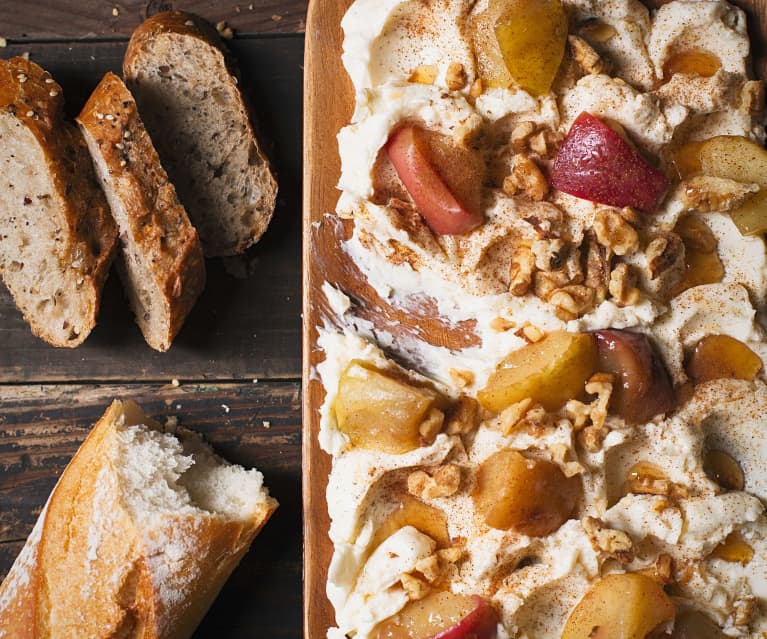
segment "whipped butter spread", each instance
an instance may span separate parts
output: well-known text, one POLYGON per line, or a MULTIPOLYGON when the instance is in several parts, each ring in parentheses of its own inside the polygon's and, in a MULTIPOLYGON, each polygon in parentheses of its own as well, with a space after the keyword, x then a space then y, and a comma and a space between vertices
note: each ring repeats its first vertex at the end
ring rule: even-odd
MULTIPOLYGON (((758 84, 748 79, 749 45, 744 12, 723 1, 672 1, 651 12, 639 0, 565 0, 570 39, 552 89, 537 96, 519 87, 484 82, 470 27, 494 0, 355 0, 345 17, 343 61, 355 88, 355 115, 338 137, 342 168, 337 216, 354 219, 354 232, 343 248, 382 300, 405 309, 428 295, 438 318, 449 326, 471 321, 477 344, 452 350, 355 317, 352 300, 328 283, 322 288, 331 310, 317 340, 325 359, 315 370, 327 393, 321 412, 320 445, 334 458, 327 493, 333 555, 326 587, 338 624, 328 632, 329 639, 377 637, 378 628, 434 586, 424 572, 441 544, 418 525, 401 525, 380 537, 413 473, 457 466, 461 482, 448 494, 420 492, 416 498, 444 514, 451 544, 461 552, 443 555, 439 587, 459 595, 479 595, 496 609, 500 638, 559 639, 574 608, 604 575, 643 572, 663 583, 678 612, 702 611, 724 636, 767 638, 767 387, 762 369, 751 379, 713 378, 694 384, 685 363, 692 349, 709 335, 730 336, 767 362, 764 314, 767 307, 767 258, 762 234, 744 236, 732 220, 734 190, 757 192, 759 184, 702 184, 685 175, 673 180, 655 212, 607 206, 550 188, 542 195, 514 176, 520 157, 532 158, 545 177, 565 136, 584 111, 610 124, 642 152, 672 171, 674 151, 689 143, 730 135, 764 143, 758 84), (338 426, 334 405, 343 373, 356 361, 434 389, 449 401, 474 400, 504 358, 551 332, 583 333, 615 328, 649 336, 677 391, 674 408, 635 424, 605 410, 611 386, 593 384, 589 399, 513 423, 510 410, 481 409, 471 432, 444 429, 414 449, 395 453, 355 445, 338 426), (466 234, 438 235, 407 212, 382 163, 388 139, 404 123, 413 123, 481 154, 486 168, 481 196, 482 223, 466 234), (583 490, 570 517, 552 531, 538 536, 485 525, 472 498, 478 467, 504 449, 558 465, 565 477, 578 477, 583 490), (710 450, 723 451, 742 471, 743 485, 723 487, 707 466, 710 450), (689 280, 690 260, 703 252, 720 266, 713 276, 689 280), (601 431, 596 441, 585 439, 577 410, 590 410, 601 431), (746 559, 726 554, 733 546, 748 549, 746 559), (392 353, 411 366, 407 371, 391 362, 392 353), (704 228, 682 226, 690 216, 704 228)), ((673 633, 671 619, 653 637, 673 633)))

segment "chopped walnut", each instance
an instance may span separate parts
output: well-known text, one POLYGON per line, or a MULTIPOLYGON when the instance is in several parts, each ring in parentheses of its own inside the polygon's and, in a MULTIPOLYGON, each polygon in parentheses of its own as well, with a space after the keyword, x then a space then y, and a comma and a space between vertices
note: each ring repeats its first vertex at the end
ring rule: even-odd
POLYGON ((534 201, 542 201, 548 193, 549 189, 548 183, 540 168, 530 157, 522 154, 516 154, 512 161, 511 174, 504 179, 503 186, 503 191, 509 195, 515 195, 521 192, 534 201))
POLYGON ((564 225, 565 215, 563 211, 554 205, 547 204, 537 207, 534 213, 524 218, 525 221, 533 227, 537 236, 543 239, 551 239, 561 236, 564 225))
POLYGON ((585 468, 579 462, 570 460, 568 458, 570 454, 570 448, 563 443, 556 443, 549 448, 552 455, 552 459, 559 465, 566 477, 571 477, 585 472, 585 468))
POLYGON ((594 290, 582 285, 569 285, 554 291, 549 297, 548 302, 552 304, 555 308, 555 314, 562 320, 567 321, 575 319, 591 308, 592 308, 594 299, 594 290))
POLYGON ((532 405, 532 398, 526 398, 509 406, 502 411, 497 418, 497 422, 503 435, 507 436, 521 425, 523 419, 528 410, 532 405))
POLYGON ((668 232, 656 236, 651 240, 645 251, 650 277, 654 280, 670 271, 681 271, 684 267, 685 248, 682 240, 676 233, 668 232))
POLYGON ((541 341, 545 335, 544 331, 538 327, 529 323, 525 323, 519 330, 515 332, 515 335, 523 339, 529 343, 535 343, 541 341))
POLYGON ((639 248, 639 238, 636 230, 620 214, 613 210, 603 208, 598 211, 595 217, 593 226, 596 237, 599 243, 609 248, 618 256, 634 254, 639 248))
POLYGON ((733 604, 733 624, 737 626, 747 626, 750 624, 757 609, 757 599, 753 596, 747 596, 736 600, 733 604))
POLYGON ((620 263, 615 268, 610 275, 610 280, 608 290, 618 307, 632 306, 638 303, 640 298, 640 292, 636 285, 636 278, 628 265, 624 263, 620 263))
POLYGON ((511 135, 511 147, 517 152, 524 151, 530 138, 536 132, 536 126, 534 122, 530 121, 522 121, 513 128, 511 135))
POLYGON ((569 284, 569 279, 567 275, 563 270, 551 271, 547 272, 541 271, 534 273, 533 278, 533 289, 536 296, 545 301, 549 301, 554 292, 569 284))
POLYGON ((543 435, 554 423, 552 415, 547 412, 541 405, 536 404, 527 410, 522 419, 518 424, 516 428, 526 428, 534 435, 543 435))
POLYGON ((464 388, 473 384, 475 380, 475 376, 473 372, 466 370, 456 369, 452 368, 448 370, 451 377, 458 387, 464 388))
POLYGON ((640 228, 644 226, 646 221, 646 217, 636 209, 632 207, 624 207, 619 211, 619 215, 627 222, 635 228, 640 228))
POLYGON ((608 432, 606 428, 593 425, 584 428, 579 434, 581 442, 584 447, 588 452, 595 453, 601 449, 605 438, 608 432))
POLYGON ((463 395, 459 399, 451 409, 448 416, 445 431, 448 435, 465 435, 476 429, 479 423, 479 405, 476 399, 463 395))
POLYGON ((451 62, 447 68, 445 76, 445 82, 448 89, 452 91, 457 91, 461 89, 466 85, 467 79, 463 64, 456 62, 451 62))
POLYGON ((545 156, 548 152, 549 146, 546 134, 544 131, 539 131, 529 138, 529 147, 531 151, 541 156, 545 156))
POLYGON ((463 552, 460 548, 453 547, 445 549, 440 549, 435 553, 419 560, 415 563, 415 568, 425 579, 431 585, 435 585, 444 579, 450 572, 455 570, 454 564, 463 557, 463 552))
POLYGON ((420 65, 414 69, 409 78, 410 82, 427 85, 433 85, 438 75, 438 68, 433 65, 420 65))
POLYGON ((740 96, 741 100, 740 107, 748 113, 752 114, 764 111, 765 105, 765 89, 764 82, 760 80, 745 81, 740 96))
POLYGON ((597 242, 593 234, 594 233, 588 232, 585 241, 586 247, 585 274, 584 285, 594 290, 594 304, 600 304, 606 297, 609 282, 610 270, 610 255, 608 249, 597 242))
POLYGON ((509 290, 512 295, 519 296, 526 295, 530 288, 536 259, 530 246, 522 244, 516 247, 512 255, 510 271, 510 281, 509 290))
POLYGON ((562 268, 564 262, 565 244, 562 239, 539 239, 534 241, 531 248, 532 252, 535 257, 535 268, 541 271, 549 271, 558 270, 562 268))
POLYGON ((640 572, 652 578, 656 581, 662 584, 670 584, 673 580, 673 570, 674 566, 673 559, 668 553, 661 553, 657 558, 654 565, 640 572))
POLYGON ((576 35, 569 35, 568 40, 573 57, 576 62, 586 74, 602 74, 608 72, 608 66, 590 44, 584 39, 576 35))
POLYGON ((727 212, 738 208, 746 199, 759 190, 759 186, 755 184, 747 184, 724 178, 702 175, 693 177, 681 183, 678 188, 682 194, 682 202, 687 210, 693 210, 705 213, 714 211, 727 212))
POLYGON ((605 424, 610 398, 612 394, 614 379, 610 373, 596 373, 590 377, 585 386, 586 393, 597 396, 591 403, 586 404, 574 399, 567 402, 565 406, 565 412, 576 430, 582 429, 589 423, 598 429, 602 429, 605 424))
POLYGON ((629 491, 636 494, 656 495, 658 496, 669 497, 673 499, 689 497, 689 492, 685 486, 676 484, 669 479, 653 477, 645 475, 640 475, 631 479, 627 482, 629 491))
MULTIPOLYGON (((505 332, 514 328, 518 325, 513 321, 500 316, 493 319, 490 323, 490 327, 494 330, 500 332, 505 332)), ((516 295, 514 291, 510 291, 516 295)))
POLYGON ((405 591, 409 599, 414 601, 422 599, 427 595, 428 595, 431 589, 428 583, 424 580, 412 575, 406 573, 402 573, 400 580, 405 591))
POLYGON ((438 550, 437 553, 438 557, 450 563, 456 563, 462 559, 464 555, 464 551, 462 549, 455 546, 451 546, 451 547, 443 549, 438 550))
POLYGON ((633 542, 626 532, 606 527, 603 521, 595 517, 587 516, 581 522, 584 529, 588 536, 593 548, 596 550, 601 551, 616 559, 623 564, 630 563, 633 559, 633 542))
POLYGON ((482 95, 484 89, 483 84, 481 78, 476 78, 472 84, 469 91, 469 96, 473 101, 477 98, 482 95))
POLYGON ((422 574, 426 581, 432 584, 439 580, 441 574, 439 557, 435 553, 417 561, 415 565, 415 569, 422 574))
POLYGON ((424 420, 419 427, 419 433, 423 442, 426 444, 432 444, 441 430, 444 423, 445 417, 444 413, 434 406, 429 412, 424 420))
POLYGON ((421 499, 430 499, 447 497, 451 496, 457 492, 460 486, 461 478, 461 470, 459 466, 452 464, 446 464, 436 469, 431 475, 422 470, 413 471, 408 477, 407 482, 408 491, 415 496, 421 499))

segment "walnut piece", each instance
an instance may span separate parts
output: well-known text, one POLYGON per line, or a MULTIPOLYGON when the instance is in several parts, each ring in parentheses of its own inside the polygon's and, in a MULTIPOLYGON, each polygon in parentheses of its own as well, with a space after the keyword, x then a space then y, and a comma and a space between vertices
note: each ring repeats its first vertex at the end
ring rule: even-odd
POLYGON ((536 326, 526 322, 519 330, 515 332, 515 335, 523 339, 529 343, 536 343, 542 340, 546 333, 543 330, 536 326))
POLYGON ((753 596, 747 596, 737 599, 733 604, 733 623, 737 626, 748 626, 751 622, 757 609, 757 599, 753 596))
POLYGON ((457 91, 465 87, 467 80, 466 74, 463 65, 457 62, 451 62, 447 68, 445 76, 445 82, 448 89, 452 91, 457 91))
POLYGON ((672 270, 681 272, 684 266, 685 248, 682 240, 676 233, 668 232, 656 236, 651 240, 645 251, 650 277, 654 280, 672 270))
POLYGON ((755 184, 748 184, 729 179, 702 175, 693 177, 681 183, 678 187, 682 195, 682 202, 686 209, 704 213, 713 211, 726 212, 731 211, 739 207, 746 199, 759 190, 759 186, 755 184))
POLYGON ((476 78, 472 84, 469 91, 469 96, 473 101, 477 98, 482 95, 484 89, 483 84, 481 78, 476 78))
POLYGON ((448 370, 451 377, 458 387, 464 388, 473 384, 475 380, 475 376, 473 372, 466 370, 452 368, 448 370))
POLYGON ((633 559, 633 542, 627 533, 623 531, 609 528, 599 519, 591 516, 587 516, 581 522, 584 529, 588 536, 593 548, 596 550, 601 551, 616 559, 623 564, 630 563, 633 559))
POLYGON ((588 232, 585 240, 586 248, 586 260, 584 285, 594 290, 594 303, 598 304, 605 300, 609 283, 610 273, 610 264, 611 252, 605 247, 599 244, 594 236, 593 232, 588 232))
POLYGON ((535 266, 536 259, 530 246, 522 244, 516 247, 512 255, 510 270, 510 281, 509 290, 512 295, 519 296, 525 295, 529 290, 532 283, 532 277, 535 266))
POLYGON ((610 249, 617 255, 621 256, 634 254, 639 249, 639 239, 636 229, 617 212, 613 210, 603 208, 598 211, 595 216, 593 227, 598 242, 610 249))
POLYGON ((404 572, 400 579, 404 590, 410 600, 416 601, 422 599, 428 595, 431 589, 428 583, 424 580, 404 572))
POLYGON ((618 307, 631 306, 637 304, 640 298, 640 292, 636 285, 636 278, 628 265, 624 263, 620 263, 615 268, 610 275, 610 280, 608 290, 618 307))
MULTIPOLYGON (((500 332, 505 332, 514 328, 518 325, 513 321, 500 316, 493 319, 490 323, 490 327, 494 330, 500 332)), ((511 290, 512 294, 518 294, 511 290)), ((529 283, 528 286, 529 289, 529 283)))
POLYGON ((599 451, 602 447, 603 443, 608 431, 606 428, 593 425, 584 428, 579 434, 581 442, 584 447, 588 452, 595 453, 599 451))
POLYGON ((594 48, 584 39, 576 35, 568 35, 568 41, 573 57, 576 62, 586 74, 602 74, 608 72, 608 66, 601 58, 594 48))
POLYGON ((445 431, 448 435, 464 435, 468 434, 477 428, 479 423, 479 405, 476 399, 463 395, 459 399, 450 410, 447 420, 445 431))
POLYGON ((540 168, 531 158, 523 154, 516 154, 512 161, 511 174, 504 179, 503 186, 503 191, 509 195, 515 195, 521 192, 534 201, 542 201, 548 195, 549 189, 548 183, 540 168))
POLYGON ((521 121, 513 128, 510 139, 512 148, 517 152, 524 151, 530 138, 536 132, 536 126, 534 122, 530 121, 521 121))
POLYGON ((433 443, 437 436, 441 430, 444 423, 445 417, 444 413, 436 407, 432 407, 424 420, 419 427, 419 433, 422 440, 426 445, 433 443))
POLYGON ((584 285, 568 285, 556 290, 550 295, 548 300, 555 308, 555 314, 564 321, 569 321, 577 318, 593 307, 594 297, 594 290, 584 285))
POLYGON ((438 68, 433 65, 420 65, 414 69, 409 78, 409 82, 427 85, 433 85, 438 75, 438 68))
POLYGON ((504 436, 508 436, 512 432, 519 426, 528 410, 532 404, 532 398, 526 398, 509 406, 500 413, 497 419, 497 423, 504 436))
POLYGON ((549 271, 558 270, 562 268, 564 262, 565 244, 562 239, 557 238, 555 239, 539 239, 534 241, 531 248, 532 252, 535 257, 535 268, 541 271, 549 271))
MULTIPOLYGON (((589 378, 585 386, 586 392, 597 397, 590 403, 586 404, 577 400, 569 400, 565 406, 565 413, 572 422, 575 430, 581 430, 589 423, 598 430, 604 429, 607 415, 609 402, 612 394, 614 379, 610 373, 596 373, 589 378)), ((598 437, 594 430, 589 437, 595 441, 598 437)), ((600 441, 596 451, 602 445, 600 441)))
POLYGON ((456 493, 460 487, 461 477, 461 468, 454 464, 446 464, 436 469, 431 475, 422 470, 413 471, 408 477, 407 482, 408 492, 421 499, 430 499, 448 497, 456 493))

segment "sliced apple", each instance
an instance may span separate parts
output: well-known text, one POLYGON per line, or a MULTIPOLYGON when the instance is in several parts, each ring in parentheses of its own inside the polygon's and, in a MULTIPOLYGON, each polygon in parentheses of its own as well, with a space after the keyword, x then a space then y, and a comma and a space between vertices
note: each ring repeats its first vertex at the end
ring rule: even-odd
POLYGON ((551 185, 560 191, 585 199, 612 206, 621 207, 631 206, 648 213, 656 210, 669 186, 665 175, 646 160, 618 133, 598 118, 584 111, 575 120, 557 154, 551 172, 551 185))
POLYGON ((673 619, 675 615, 674 605, 659 583, 647 576, 637 573, 610 574, 593 586, 579 602, 568 619, 562 635, 562 639, 643 639, 658 626, 673 619))
POLYGON ((426 504, 415 497, 406 493, 399 498, 397 505, 383 521, 374 534, 369 547, 372 551, 398 530, 406 526, 412 526, 424 534, 434 539, 439 547, 446 548, 450 546, 450 540, 447 523, 447 517, 443 511, 433 506, 426 504))
POLYGON ((405 453, 421 445, 420 427, 426 419, 445 407, 445 399, 432 388, 416 386, 374 368, 365 362, 353 360, 340 377, 337 394, 333 406, 339 430, 348 435, 353 446, 395 454, 405 453))
POLYGON ((446 137, 415 126, 405 125, 398 128, 391 134, 386 146, 386 151, 399 177, 427 225, 438 235, 453 235, 466 234, 479 226, 483 220, 480 203, 482 179, 481 161, 475 152, 453 145, 446 137))
POLYGON ((410 602, 398 613, 378 626, 373 634, 373 639, 495 639, 497 634, 498 614, 492 606, 479 596, 456 595, 448 591, 436 591, 417 601, 410 602))
POLYGON ((727 335, 708 335, 700 340, 695 346, 686 367, 689 377, 696 383, 725 378, 753 381, 762 368, 762 359, 744 343, 727 335))
POLYGON ((587 333, 577 334, 557 331, 547 334, 541 341, 527 345, 509 355, 489 378, 485 388, 479 391, 477 398, 481 405, 487 409, 498 412, 511 405, 526 398, 531 398, 548 410, 557 410, 568 400, 581 396, 584 392, 585 382, 597 368, 597 349, 593 336, 587 333))
POLYGON ((482 463, 477 472, 473 498, 476 510, 490 527, 503 530, 512 529, 522 534, 537 537, 544 536, 556 530, 571 516, 582 493, 582 483, 578 476, 567 478, 557 464, 548 461, 531 459, 514 450, 505 449, 493 454, 482 463))
POLYGON ((704 458, 704 471, 709 478, 726 490, 731 490, 740 491, 744 489, 745 479, 743 470, 735 459, 725 451, 714 449, 710 449, 706 451, 704 458))
POLYGON ((730 533, 725 540, 718 545, 712 552, 710 558, 716 558, 733 563, 739 563, 744 566, 751 562, 755 553, 753 547, 747 543, 740 532, 736 530, 730 533))
POLYGON ((663 66, 664 78, 668 81, 674 74, 684 74, 702 77, 712 77, 721 67, 721 60, 715 55, 702 49, 694 48, 676 52, 671 55, 666 61, 663 66))
POLYGON ((701 285, 721 282, 724 276, 724 267, 717 252, 718 241, 706 223, 693 213, 680 217, 673 231, 680 236, 685 246, 685 269, 681 279, 672 287, 671 296, 673 297, 690 288, 701 285))
POLYGON ((674 406, 674 394, 671 379, 662 360, 646 335, 617 329, 595 331, 598 349, 600 371, 612 373, 616 378, 610 402, 610 411, 621 417, 627 422, 633 424, 646 422, 657 414, 669 412, 674 406))

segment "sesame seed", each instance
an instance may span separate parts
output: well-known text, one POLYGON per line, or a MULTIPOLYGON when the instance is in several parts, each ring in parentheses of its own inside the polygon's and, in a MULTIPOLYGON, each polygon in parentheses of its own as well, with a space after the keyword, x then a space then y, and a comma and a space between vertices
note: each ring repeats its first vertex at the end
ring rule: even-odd
POLYGON ((96 114, 97 119, 102 120, 104 119, 104 114, 99 112, 96 112, 95 116, 96 114))
POLYGON ((120 165, 121 167, 125 167, 127 165, 127 161, 123 159, 123 160, 120 161, 120 165))
POLYGON ((27 75, 23 73, 19 73, 17 76, 17 78, 20 83, 24 83, 28 80, 28 76, 27 75))
POLYGON ((26 117, 33 117, 34 115, 34 111, 31 110, 26 112, 26 117))
POLYGON ((224 412, 228 414, 230 412, 230 408, 229 406, 225 404, 221 404, 221 406, 224 411, 224 412))
POLYGON ((187 26, 194 26, 194 22, 192 20, 188 20, 183 23, 187 26))
POLYGON ((104 116, 106 120, 110 121, 114 121, 115 120, 115 116, 111 114, 107 114, 104 116))
POLYGON ((238 80, 236 76, 231 76, 234 83, 236 85, 238 84, 238 80))
POLYGON ((124 145, 121 143, 115 143, 115 145, 114 145, 117 149, 122 150, 124 149, 124 145))
POLYGON ((124 139, 128 139, 131 137, 131 133, 130 130, 125 130, 123 133, 123 137, 124 139))
POLYGON ((49 90, 49 94, 51 97, 55 97, 59 95, 59 91, 54 89, 53 88, 50 92, 49 90))
POLYGON ((54 82, 55 81, 51 78, 49 77, 46 77, 44 81, 47 84, 53 84, 54 82))

